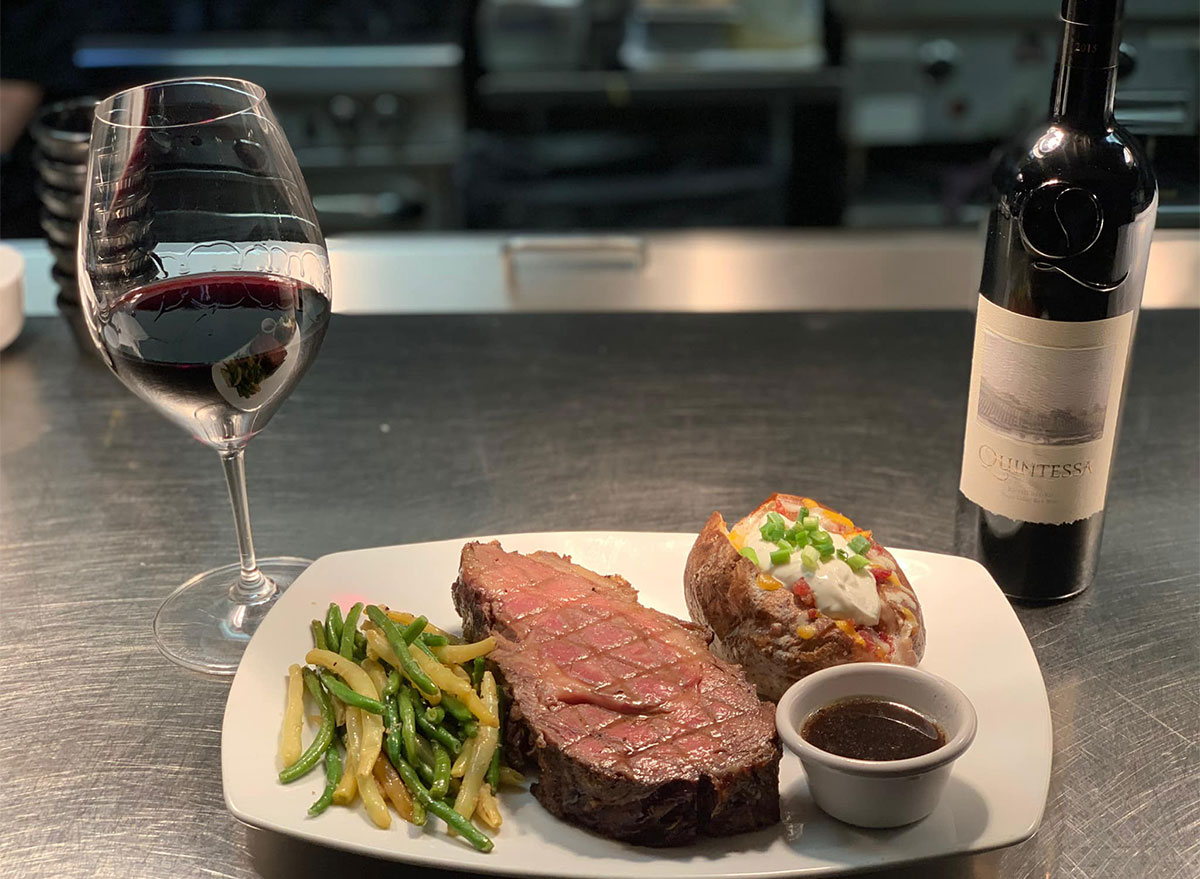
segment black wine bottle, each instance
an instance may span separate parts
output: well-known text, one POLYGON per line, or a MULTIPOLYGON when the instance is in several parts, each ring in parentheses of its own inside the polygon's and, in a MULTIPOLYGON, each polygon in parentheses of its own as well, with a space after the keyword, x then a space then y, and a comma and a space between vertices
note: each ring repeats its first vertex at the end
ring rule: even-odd
POLYGON ((1112 118, 1123 0, 1063 0, 1064 32, 1054 80, 1049 123, 1023 145, 1015 161, 1001 164, 994 179, 994 207, 989 217, 977 319, 960 488, 959 549, 979 558, 1009 597, 1046 602, 1079 594, 1091 584, 1097 566, 1107 490, 1136 316, 1140 303, 1158 200, 1155 180, 1142 147, 1112 118))

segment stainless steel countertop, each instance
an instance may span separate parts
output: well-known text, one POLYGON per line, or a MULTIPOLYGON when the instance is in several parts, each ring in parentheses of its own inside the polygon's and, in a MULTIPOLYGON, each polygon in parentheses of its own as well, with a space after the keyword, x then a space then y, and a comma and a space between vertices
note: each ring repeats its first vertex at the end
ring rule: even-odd
MULTIPOLYGON (((519 530, 566 529, 696 530, 713 508, 735 517, 775 489, 803 490, 872 525, 883 542, 946 552, 953 550, 954 509, 973 318, 963 311, 891 314, 633 315, 336 316, 316 366, 247 455, 256 540, 262 554, 321 554, 360 547, 519 530), (815 436, 798 410, 839 412, 844 389, 854 388, 856 416, 831 418, 815 436), (795 384, 797 361, 811 380, 795 384)), ((399 868, 241 826, 224 810, 219 769, 221 720, 228 684, 190 674, 160 658, 151 641, 152 614, 172 587, 199 570, 232 559, 234 537, 217 459, 136 400, 92 357, 77 351, 63 320, 35 317, 0 361, 0 714, 5 720, 0 756, 7 784, 0 800, 0 875, 57 879, 394 877, 399 868)), ((1033 839, 1009 849, 882 874, 895 877, 1186 879, 1200 872, 1200 602, 1200 312, 1143 313, 1112 491, 1099 582, 1083 597, 1055 606, 1017 609, 1043 668, 1055 725, 1053 778, 1043 826, 1033 839)), ((405 877, 434 877, 431 871, 406 868, 405 877)))
MULTIPOLYGON (((494 234, 355 235, 329 239, 337 311, 343 313, 481 313, 569 311, 711 312, 817 310, 973 309, 976 303, 983 247, 976 232, 849 231, 845 230, 710 231, 622 235, 503 236, 494 234)), ((1144 295, 1144 308, 1200 307, 1200 234, 1195 230, 1160 229, 1155 232, 1144 295)), ((50 254, 43 241, 11 241, 26 257, 27 314, 54 315, 56 289, 50 278, 50 254)))

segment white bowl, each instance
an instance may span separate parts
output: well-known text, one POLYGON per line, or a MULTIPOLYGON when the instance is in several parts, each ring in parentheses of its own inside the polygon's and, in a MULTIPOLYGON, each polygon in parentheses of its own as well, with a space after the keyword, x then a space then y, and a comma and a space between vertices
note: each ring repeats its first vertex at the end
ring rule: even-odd
POLYGON ((6 348, 19 334, 23 326, 24 313, 23 280, 24 276, 25 262, 20 252, 6 244, 0 243, 0 349, 6 348))
POLYGON ((814 802, 832 817, 857 826, 878 828, 899 826, 918 821, 932 812, 950 775, 953 762, 972 744, 977 728, 976 712, 965 695, 945 679, 920 669, 883 663, 865 662, 829 667, 803 678, 787 690, 777 703, 776 726, 785 746, 800 758, 814 802), (813 712, 833 702, 854 697, 875 697, 901 703, 934 720, 946 734, 946 744, 928 754, 899 760, 877 761, 848 758, 823 751, 802 738, 799 729, 813 712))

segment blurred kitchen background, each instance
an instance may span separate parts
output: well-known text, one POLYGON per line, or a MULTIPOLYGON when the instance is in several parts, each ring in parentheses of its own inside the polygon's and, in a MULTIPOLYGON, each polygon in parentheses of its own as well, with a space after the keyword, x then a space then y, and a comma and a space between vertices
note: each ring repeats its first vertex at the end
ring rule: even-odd
MULTIPOLYGON (((135 82, 201 73, 242 76, 265 86, 306 174, 327 234, 363 231, 532 230, 829 227, 915 229, 973 227, 984 214, 993 155, 999 146, 1044 118, 1060 27, 1056 0, 350 0, 129 0, 123 3, 4 0, 0 33, 4 154, 0 204, 3 238, 41 236, 28 115, 36 105, 76 95, 104 95, 135 82)), ((1200 27, 1197 0, 1128 0, 1116 115, 1147 143, 1161 186, 1159 227, 1200 226, 1198 112, 1200 27)))

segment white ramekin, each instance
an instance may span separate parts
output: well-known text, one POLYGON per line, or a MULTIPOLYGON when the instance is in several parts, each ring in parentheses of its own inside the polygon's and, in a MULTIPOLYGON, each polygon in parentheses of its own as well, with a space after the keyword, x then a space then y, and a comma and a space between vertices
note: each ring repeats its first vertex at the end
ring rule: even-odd
POLYGON ((825 812, 846 823, 864 827, 895 827, 921 820, 933 810, 950 775, 952 764, 973 742, 977 725, 976 712, 967 697, 956 687, 937 675, 916 668, 864 661, 827 668, 803 678, 786 691, 777 704, 776 725, 785 746, 800 758, 814 802, 825 812), (926 755, 893 761, 872 761, 847 758, 821 750, 800 737, 800 729, 810 714, 832 702, 857 696, 882 698, 903 704, 936 721, 948 737, 945 745, 926 755))
POLYGON ((23 282, 25 263, 21 253, 7 244, 0 243, 0 349, 6 348, 20 333, 24 320, 23 282))

